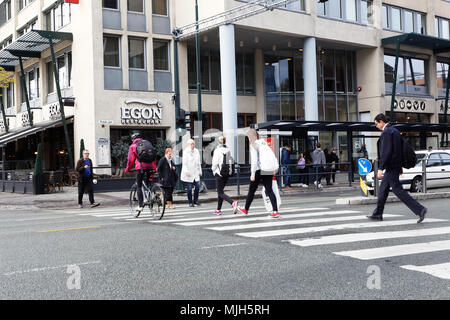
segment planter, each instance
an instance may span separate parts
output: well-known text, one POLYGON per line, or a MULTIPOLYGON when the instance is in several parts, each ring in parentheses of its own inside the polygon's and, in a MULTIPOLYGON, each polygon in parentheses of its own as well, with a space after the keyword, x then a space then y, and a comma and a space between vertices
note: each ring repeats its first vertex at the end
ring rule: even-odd
POLYGON ((39 194, 43 194, 45 193, 44 174, 36 174, 38 175, 33 175, 32 185, 33 187, 33 194, 37 195, 39 194))
POLYGON ((97 184, 94 185, 94 192, 107 192, 124 191, 128 191, 132 188, 131 187, 135 181, 135 178, 123 178, 119 179, 99 179, 97 180, 97 184))

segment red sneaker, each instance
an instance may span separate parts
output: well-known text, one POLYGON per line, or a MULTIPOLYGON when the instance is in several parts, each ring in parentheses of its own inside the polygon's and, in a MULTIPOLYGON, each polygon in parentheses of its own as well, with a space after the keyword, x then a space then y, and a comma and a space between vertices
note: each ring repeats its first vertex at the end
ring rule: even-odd
POLYGON ((242 213, 246 215, 248 214, 248 212, 245 208, 239 207, 238 206, 238 210, 242 213))
POLYGON ((269 217, 274 218, 278 218, 279 216, 279 215, 278 211, 273 211, 269 216, 269 217))

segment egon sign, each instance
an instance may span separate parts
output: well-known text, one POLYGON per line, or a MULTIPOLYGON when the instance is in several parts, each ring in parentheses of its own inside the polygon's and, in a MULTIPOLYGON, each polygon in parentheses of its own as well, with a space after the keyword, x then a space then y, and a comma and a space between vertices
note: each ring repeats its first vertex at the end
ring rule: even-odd
POLYGON ((124 101, 127 106, 121 107, 121 124, 161 124, 162 120, 162 107, 159 101, 155 100, 150 101, 146 101, 137 99, 131 99, 124 101))

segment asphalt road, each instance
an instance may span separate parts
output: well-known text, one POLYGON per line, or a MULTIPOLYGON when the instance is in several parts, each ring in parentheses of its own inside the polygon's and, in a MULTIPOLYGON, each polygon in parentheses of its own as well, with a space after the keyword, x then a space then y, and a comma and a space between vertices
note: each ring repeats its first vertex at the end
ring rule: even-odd
POLYGON ((256 199, 248 216, 232 215, 229 205, 225 203, 222 217, 212 216, 214 204, 205 204, 194 209, 179 205, 159 222, 147 219, 145 215, 137 219, 130 217, 126 207, 29 211, 0 211, 0 299, 188 299, 227 300, 258 299, 450 299, 450 212, 448 199, 427 200, 422 203, 430 209, 423 224, 416 224, 417 218, 401 203, 387 204, 384 222, 369 221, 365 216, 373 210, 373 206, 335 206, 335 199, 344 195, 328 194, 283 199, 280 219, 271 219, 265 215, 261 199, 256 199))

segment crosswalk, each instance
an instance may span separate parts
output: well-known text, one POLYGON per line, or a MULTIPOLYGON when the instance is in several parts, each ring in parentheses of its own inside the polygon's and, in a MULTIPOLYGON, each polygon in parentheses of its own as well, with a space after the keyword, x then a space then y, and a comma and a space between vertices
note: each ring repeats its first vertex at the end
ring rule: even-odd
MULTIPOLYGON (((134 218, 127 208, 118 208, 83 211, 71 211, 67 212, 83 216, 91 216, 97 218, 110 218, 116 220, 145 222, 155 225, 170 225, 179 227, 194 228, 229 234, 241 238, 246 238, 276 241, 303 248, 323 246, 336 256, 364 261, 369 261, 386 258, 407 256, 412 257, 418 257, 423 254, 447 252, 443 257, 449 257, 448 252, 450 248, 450 223, 443 219, 428 218, 420 225, 416 224, 417 219, 397 214, 384 214, 384 221, 367 221, 366 212, 342 208, 314 207, 307 208, 291 203, 282 208, 280 219, 272 219, 268 217, 264 207, 260 206, 252 207, 251 213, 247 216, 240 214, 233 215, 231 209, 224 209, 221 216, 212 216, 210 208, 180 208, 174 211, 168 211, 162 220, 155 220, 144 214, 138 218, 134 218), (383 245, 380 241, 394 240, 405 243, 391 245, 383 245), (440 237, 439 239, 429 240, 433 237, 440 237), (350 244, 352 249, 347 249, 350 244), (447 236, 446 240, 441 238, 447 236)), ((450 260, 443 263, 424 265, 400 265, 400 269, 424 273, 442 279, 450 279, 450 260)))

